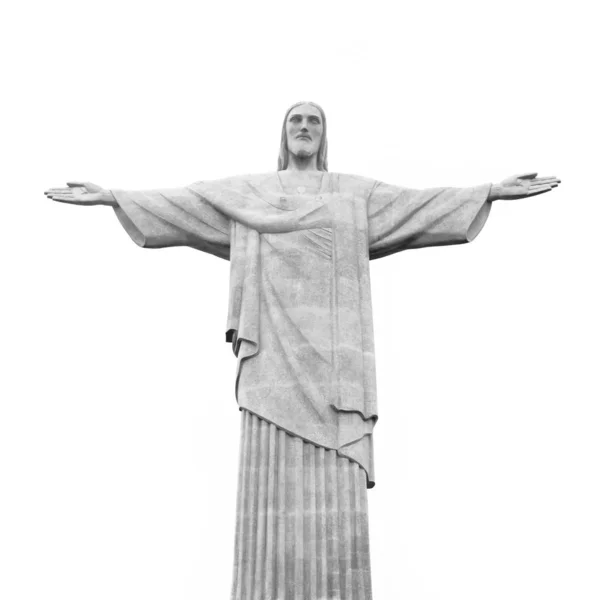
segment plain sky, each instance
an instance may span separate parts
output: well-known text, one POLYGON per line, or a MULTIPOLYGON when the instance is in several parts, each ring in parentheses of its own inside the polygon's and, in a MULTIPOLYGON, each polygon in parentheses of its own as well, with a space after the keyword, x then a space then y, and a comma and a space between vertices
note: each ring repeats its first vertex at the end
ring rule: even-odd
POLYGON ((235 359, 224 340, 229 270, 227 262, 190 249, 144 250, 132 243, 108 207, 81 208, 47 201, 42 192, 71 180, 92 181, 108 188, 139 189, 182 186, 197 180, 275 170, 283 112, 298 99, 320 102, 328 116, 330 171, 362 175, 408 187, 471 186, 531 170, 563 178, 560 189, 528 200, 495 203, 485 228, 472 244, 399 253, 372 263, 380 419, 375 432, 376 487, 369 491, 373 582, 375 600, 597 600, 600 596, 600 391, 598 383, 598 118, 597 31, 589 2, 209 2, 57 1, 5 6, 0 27, 4 86, 2 117, 2 360, 0 424, 0 597, 7 600, 188 600, 228 598, 232 572, 239 429, 234 393, 235 359))

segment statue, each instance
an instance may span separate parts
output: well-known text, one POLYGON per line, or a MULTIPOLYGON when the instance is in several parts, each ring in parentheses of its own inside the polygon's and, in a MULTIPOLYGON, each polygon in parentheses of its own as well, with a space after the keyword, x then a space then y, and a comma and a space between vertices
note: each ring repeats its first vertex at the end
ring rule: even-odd
POLYGON ((226 341, 230 342, 238 362, 235 390, 242 421, 232 600, 286 600, 299 597, 309 600, 372 599, 368 531, 367 489, 374 486, 373 431, 377 415, 369 261, 411 248, 471 242, 483 227, 494 201, 519 199, 548 192, 559 185, 560 180, 531 173, 511 177, 496 185, 485 184, 470 188, 407 189, 358 176, 328 173, 326 115, 317 104, 297 103, 288 110, 284 119, 277 172, 198 182, 183 188, 142 191, 107 190, 91 183, 72 182, 44 193, 54 200, 73 204, 112 206, 122 226, 138 245, 149 248, 188 246, 230 261, 230 293, 226 341))

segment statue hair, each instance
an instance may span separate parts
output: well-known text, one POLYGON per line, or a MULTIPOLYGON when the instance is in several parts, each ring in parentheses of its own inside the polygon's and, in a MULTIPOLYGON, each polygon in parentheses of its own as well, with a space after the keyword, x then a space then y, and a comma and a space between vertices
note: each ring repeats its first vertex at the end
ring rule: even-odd
POLYGON ((325 114, 322 108, 317 104, 313 102, 299 102, 292 105, 287 111, 283 123, 280 149, 278 161, 278 171, 285 170, 289 162, 289 152, 287 142, 287 135, 286 126, 288 117, 290 113, 294 108, 303 104, 309 104, 318 109, 321 115, 323 130, 320 146, 317 153, 317 169, 320 171, 328 171, 327 156, 327 131, 325 114))

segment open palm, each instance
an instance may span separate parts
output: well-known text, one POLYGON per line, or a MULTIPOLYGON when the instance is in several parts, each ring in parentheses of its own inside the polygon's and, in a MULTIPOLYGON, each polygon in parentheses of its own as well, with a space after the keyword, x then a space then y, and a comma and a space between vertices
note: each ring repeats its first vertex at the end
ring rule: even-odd
POLYGON ((114 205, 115 201, 110 191, 106 190, 100 186, 87 182, 68 182, 66 188, 51 188, 43 193, 53 200, 60 202, 81 205, 114 205))
POLYGON ((560 180, 554 176, 537 178, 537 173, 526 173, 524 174, 512 176, 502 181, 497 187, 497 195, 498 199, 510 200, 528 197, 548 192, 560 184, 560 180))

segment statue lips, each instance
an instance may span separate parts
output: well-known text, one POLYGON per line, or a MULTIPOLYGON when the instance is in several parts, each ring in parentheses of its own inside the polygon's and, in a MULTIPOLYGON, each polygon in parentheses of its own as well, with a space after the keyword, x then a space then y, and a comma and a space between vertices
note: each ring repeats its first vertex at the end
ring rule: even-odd
POLYGON ((296 136, 296 139, 304 139, 308 141, 312 141, 312 139, 309 135, 305 134, 300 134, 296 136))

